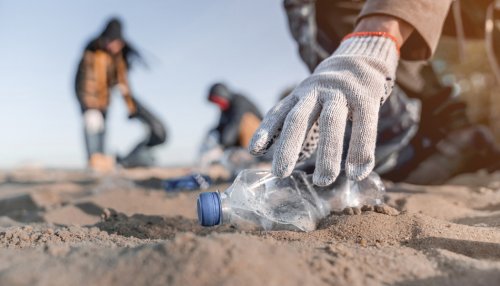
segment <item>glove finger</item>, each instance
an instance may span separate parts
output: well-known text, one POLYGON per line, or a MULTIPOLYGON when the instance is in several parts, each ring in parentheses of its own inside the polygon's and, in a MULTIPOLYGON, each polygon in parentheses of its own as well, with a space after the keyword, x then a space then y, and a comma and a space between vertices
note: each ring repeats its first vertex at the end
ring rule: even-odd
POLYGON ((255 132, 252 138, 249 146, 249 150, 251 154, 257 156, 265 154, 274 143, 278 137, 286 117, 297 101, 294 96, 288 96, 282 100, 271 109, 265 116, 259 127, 255 132))
POLYGON ((299 153, 305 138, 307 132, 308 126, 312 125, 316 119, 320 111, 321 107, 317 102, 317 98, 316 94, 312 93, 311 94, 302 98, 290 112, 286 118, 274 156, 273 161, 273 173, 279 177, 285 177, 291 174, 297 161, 299 153))
POLYGON ((312 124, 313 125, 308 127, 308 131, 305 139, 302 145, 302 146, 297 163, 303 162, 304 161, 311 157, 312 155, 316 151, 319 139, 319 121, 317 120, 312 124))
POLYGON ((320 136, 319 140, 315 171, 313 177, 313 183, 319 186, 326 186, 332 184, 340 173, 344 136, 348 112, 347 104, 344 97, 338 96, 337 99, 330 101, 324 106, 319 119, 320 136))
POLYGON ((375 151, 377 135, 377 128, 380 102, 374 100, 360 102, 359 107, 353 110, 353 125, 346 165, 346 173, 349 179, 358 181, 367 177, 373 169, 375 164, 375 151))

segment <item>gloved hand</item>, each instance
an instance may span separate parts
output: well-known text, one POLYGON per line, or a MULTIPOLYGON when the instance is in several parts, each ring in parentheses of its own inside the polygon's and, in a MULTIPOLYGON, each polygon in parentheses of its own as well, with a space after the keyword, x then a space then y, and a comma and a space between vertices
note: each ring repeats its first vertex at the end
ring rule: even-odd
POLYGON ((399 57, 399 51, 395 40, 388 34, 376 32, 354 33, 345 38, 335 53, 321 63, 310 76, 303 81, 290 95, 281 101, 268 112, 252 139, 249 151, 254 155, 262 155, 275 143, 277 144, 273 160, 273 172, 276 176, 285 177, 292 173, 302 148, 309 148, 317 143, 318 147, 316 166, 313 178, 314 185, 325 186, 333 183, 341 170, 342 151, 345 127, 348 118, 354 121, 345 168, 347 176, 354 180, 363 180, 372 170, 375 163, 375 148, 377 133, 378 113, 381 105, 391 93, 399 57), (315 122, 319 122, 319 134, 314 134, 314 130, 310 131, 315 122), (305 143, 306 135, 314 140, 305 143))

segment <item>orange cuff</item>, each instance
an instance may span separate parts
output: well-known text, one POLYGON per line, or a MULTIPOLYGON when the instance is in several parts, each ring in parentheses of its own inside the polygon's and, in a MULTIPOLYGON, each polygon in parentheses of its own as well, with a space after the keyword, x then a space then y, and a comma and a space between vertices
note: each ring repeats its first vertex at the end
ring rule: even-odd
POLYGON ((371 32, 354 32, 349 34, 344 37, 342 41, 355 37, 374 37, 372 36, 380 37, 384 37, 389 39, 393 41, 395 45, 398 52, 399 54, 400 50, 400 47, 397 41, 396 37, 389 33, 385 32, 378 32, 375 31, 371 32))

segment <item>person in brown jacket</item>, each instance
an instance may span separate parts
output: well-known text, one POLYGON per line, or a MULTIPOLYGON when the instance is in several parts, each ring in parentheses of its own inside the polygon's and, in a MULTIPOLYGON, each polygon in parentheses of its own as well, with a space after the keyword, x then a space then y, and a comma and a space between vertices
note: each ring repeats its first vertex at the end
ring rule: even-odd
POLYGON ((150 156, 145 154, 148 148, 163 143, 166 138, 166 132, 162 123, 154 116, 132 96, 127 76, 128 71, 134 58, 140 59, 139 53, 123 38, 121 21, 113 17, 108 22, 102 33, 87 45, 77 71, 75 86, 77 98, 80 105, 84 121, 85 138, 89 168, 106 170, 114 168, 114 158, 105 154, 105 118, 110 103, 111 89, 117 87, 124 99, 130 118, 137 118, 149 126, 150 132, 149 137, 139 143, 128 156, 120 160, 123 166, 149 165, 151 160, 150 156))
POLYGON ((342 171, 352 180, 362 180, 374 169, 392 179, 426 183, 442 181, 458 173, 484 167, 500 158, 500 152, 494 144, 488 131, 480 127, 462 125, 462 130, 452 130, 450 122, 465 121, 463 104, 451 101, 451 89, 439 86, 437 78, 426 62, 432 55, 442 34, 464 37, 479 37, 484 34, 484 16, 486 9, 492 5, 492 0, 469 1, 401 0, 284 0, 291 32, 298 45, 300 55, 312 74, 296 87, 292 93, 281 101, 266 114, 250 145, 251 153, 258 156, 264 154, 274 145, 273 173, 280 177, 289 176, 297 162, 315 154, 313 182, 321 186, 330 185, 342 171), (416 178, 413 174, 430 159, 434 170, 427 164, 416 178), (471 6, 484 11, 470 16, 471 6))

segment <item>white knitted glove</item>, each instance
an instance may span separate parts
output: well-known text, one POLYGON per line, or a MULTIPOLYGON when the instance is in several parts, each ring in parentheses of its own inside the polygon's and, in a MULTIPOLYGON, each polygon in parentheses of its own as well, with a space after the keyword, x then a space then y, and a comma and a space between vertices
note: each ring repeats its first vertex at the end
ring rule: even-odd
POLYGON ((347 176, 354 180, 363 180, 372 170, 375 163, 375 148, 377 133, 378 114, 381 105, 391 93, 399 57, 397 45, 393 39, 382 35, 378 36, 354 36, 344 40, 334 54, 319 64, 311 76, 307 78, 287 97, 281 101, 269 111, 252 139, 249 151, 254 155, 263 155, 277 141, 273 162, 273 172, 276 176, 285 177, 291 174, 303 148, 314 148, 317 140, 318 149, 316 166, 312 181, 317 185, 325 186, 334 182, 341 170, 342 148, 346 123, 348 118, 353 121, 353 126, 345 168, 347 176), (317 120, 319 124, 319 134, 315 134, 313 126, 317 120), (309 141, 305 144, 306 134, 309 141))

